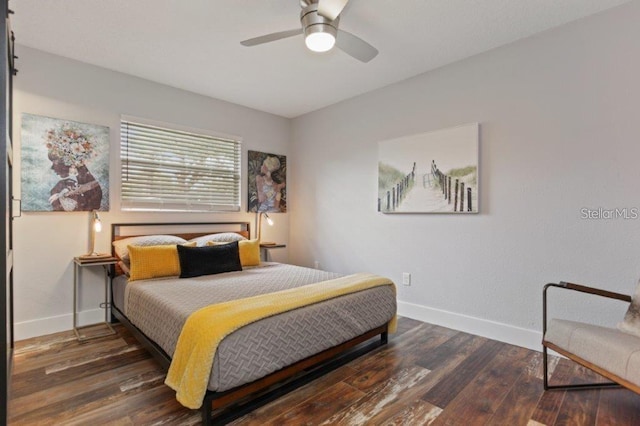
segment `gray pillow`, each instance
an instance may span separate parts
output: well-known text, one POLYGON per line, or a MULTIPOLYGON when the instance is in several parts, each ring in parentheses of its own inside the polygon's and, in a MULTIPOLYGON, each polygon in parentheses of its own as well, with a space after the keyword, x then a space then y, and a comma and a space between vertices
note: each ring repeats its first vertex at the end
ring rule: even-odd
POLYGON ((640 338, 640 280, 634 294, 632 297, 632 301, 628 309, 622 322, 617 325, 618 329, 626 333, 634 335, 640 338))
POLYGON ((128 263, 129 261, 128 245, 139 246, 173 245, 183 244, 188 241, 180 237, 171 235, 149 235, 147 236, 139 236, 126 238, 115 241, 112 243, 116 254, 120 259, 128 263))

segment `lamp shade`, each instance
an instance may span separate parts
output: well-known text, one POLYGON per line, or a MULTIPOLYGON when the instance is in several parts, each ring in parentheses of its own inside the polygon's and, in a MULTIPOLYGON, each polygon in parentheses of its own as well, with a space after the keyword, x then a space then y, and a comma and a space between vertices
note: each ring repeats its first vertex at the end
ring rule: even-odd
POLYGON ((266 212, 264 213, 263 214, 266 219, 267 223, 269 226, 273 226, 274 224, 273 220, 269 217, 267 213, 266 212))
POLYGON ((102 228, 101 220, 100 219, 97 212, 94 212, 93 224, 93 228, 95 232, 101 232, 102 228))

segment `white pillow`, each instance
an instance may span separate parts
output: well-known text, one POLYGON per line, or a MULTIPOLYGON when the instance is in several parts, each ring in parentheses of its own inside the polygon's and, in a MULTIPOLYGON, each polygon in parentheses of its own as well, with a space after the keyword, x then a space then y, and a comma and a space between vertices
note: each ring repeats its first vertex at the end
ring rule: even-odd
POLYGON ((232 232, 226 232, 220 233, 211 234, 191 239, 190 242, 196 242, 198 246, 206 246, 208 242, 233 242, 237 241, 246 240, 245 236, 232 232))
POLYGON ((129 261, 129 254, 127 246, 131 245, 136 246, 148 246, 182 244, 188 241, 180 237, 169 235, 150 235, 148 236, 143 236, 131 237, 118 240, 112 243, 114 247, 116 255, 123 261, 129 261))

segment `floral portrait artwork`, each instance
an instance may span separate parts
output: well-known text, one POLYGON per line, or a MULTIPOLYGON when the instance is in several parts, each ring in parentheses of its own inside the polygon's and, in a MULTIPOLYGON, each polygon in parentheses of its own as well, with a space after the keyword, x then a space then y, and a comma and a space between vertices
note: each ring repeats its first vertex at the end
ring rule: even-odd
POLYGON ((22 117, 21 146, 22 158, 22 174, 21 179, 23 211, 89 211, 96 210, 105 211, 109 209, 108 179, 109 175, 109 127, 33 115, 24 113, 22 117))
POLYGON ((287 207, 286 188, 286 156, 255 151, 248 151, 248 212, 286 212, 287 207))

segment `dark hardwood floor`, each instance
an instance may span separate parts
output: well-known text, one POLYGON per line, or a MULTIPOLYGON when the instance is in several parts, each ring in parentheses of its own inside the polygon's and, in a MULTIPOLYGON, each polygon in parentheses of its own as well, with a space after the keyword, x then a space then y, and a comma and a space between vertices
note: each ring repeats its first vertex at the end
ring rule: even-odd
MULTIPOLYGON (((544 392, 542 386, 542 358, 541 353, 401 317, 398 333, 390 337, 389 345, 380 348, 234 422, 235 425, 423 425, 636 425, 640 425, 640 396, 623 389, 544 392)), ((123 327, 117 326, 118 335, 106 337, 83 343, 78 343, 71 331, 17 342, 9 410, 10 424, 49 425, 100 425, 200 424, 200 413, 184 408, 175 401, 173 392, 163 384, 164 373, 150 356, 123 327)), ((595 374, 569 361, 555 359, 551 366, 554 380, 576 383, 594 379, 595 374)))

